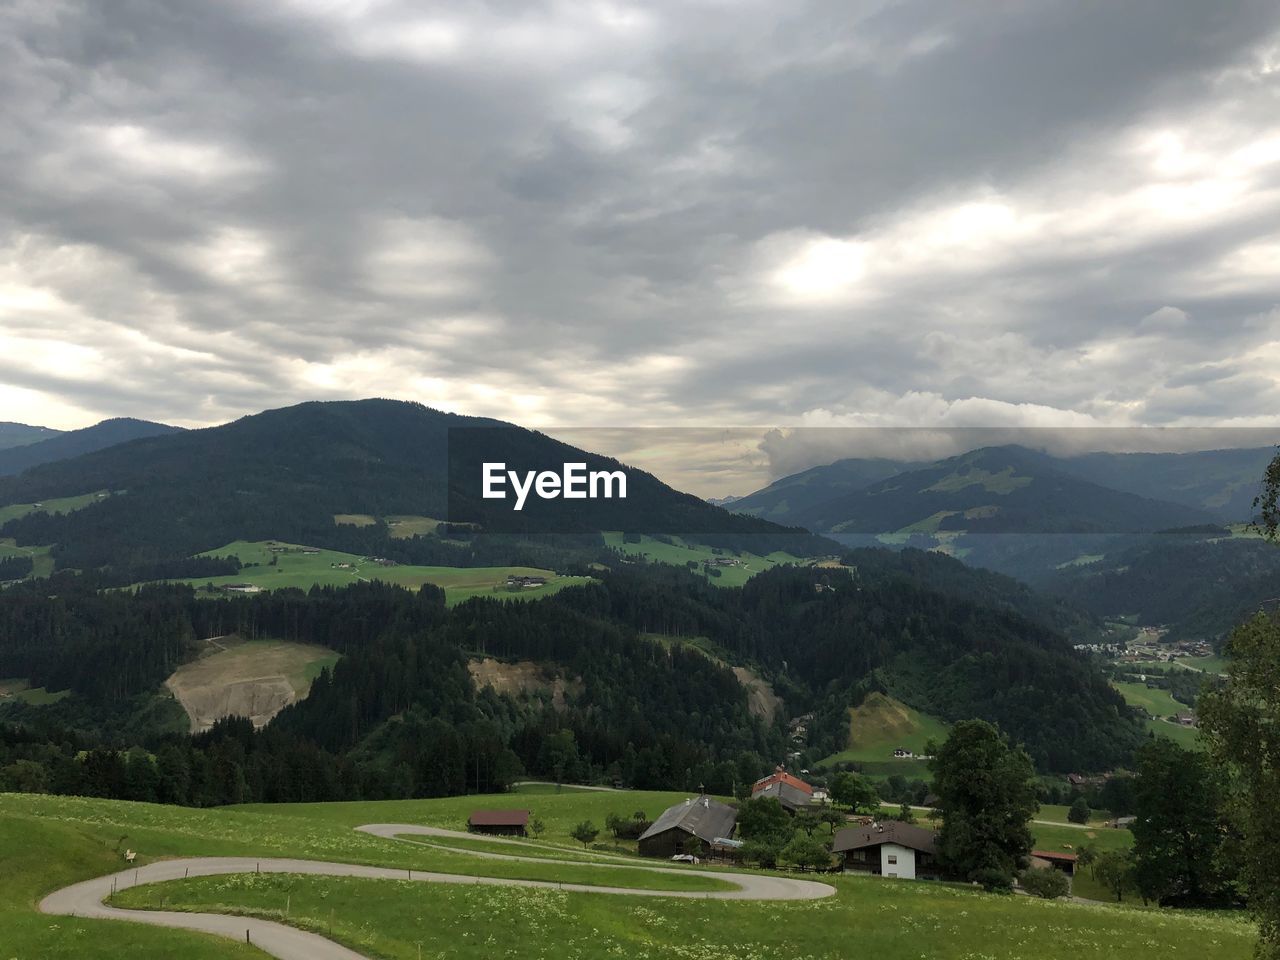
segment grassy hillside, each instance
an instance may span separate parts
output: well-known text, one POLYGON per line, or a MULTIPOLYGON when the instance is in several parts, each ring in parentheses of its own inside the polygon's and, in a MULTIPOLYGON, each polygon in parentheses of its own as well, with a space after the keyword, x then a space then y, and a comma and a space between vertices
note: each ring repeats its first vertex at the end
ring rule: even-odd
POLYGON ((567 586, 588 581, 585 577, 558 576, 554 571, 518 566, 486 567, 449 567, 402 565, 385 566, 353 554, 273 541, 237 541, 201 554, 209 557, 236 556, 245 566, 238 574, 180 581, 197 587, 214 588, 237 583, 251 583, 266 591, 291 587, 307 590, 313 586, 343 586, 362 581, 375 580, 415 588, 430 583, 445 589, 447 602, 451 605, 474 596, 495 596, 505 599, 525 599, 551 595, 567 586), (546 578, 548 583, 509 591, 505 582, 509 576, 533 576, 546 578), (283 552, 272 552, 273 545, 283 552))
POLYGON ((704 564, 714 564, 718 561, 733 560, 738 561, 733 565, 716 566, 720 576, 711 576, 711 582, 719 586, 740 586, 757 573, 785 563, 803 563, 801 559, 783 552, 771 553, 765 556, 710 547, 678 537, 659 539, 646 535, 641 536, 639 542, 627 542, 621 532, 606 532, 603 537, 607 546, 621 551, 624 555, 676 566, 686 566, 692 562, 701 573, 704 564))
MULTIPOLYGON (((830 958, 850 956, 850 946, 883 960, 976 960, 1112 958, 1162 960, 1178 954, 1242 960, 1250 956, 1255 930, 1235 914, 1211 915, 1061 903, 983 894, 965 886, 834 876, 835 898, 798 903, 677 900, 474 886, 424 888, 407 882, 245 874, 125 889, 114 900, 121 905, 252 913, 320 931, 374 958, 456 957, 677 957, 705 960, 762 954, 830 958)), ((401 821, 457 823, 459 815, 476 806, 532 805, 552 832, 585 815, 601 820, 607 810, 663 805, 680 794, 569 793, 408 802, 188 810, 107 801, 0 795, 0 859, 7 879, 0 900, 6 954, 18 957, 258 957, 241 944, 129 924, 42 917, 32 907, 41 894, 65 884, 120 868, 120 849, 133 848, 143 860, 174 854, 290 854, 296 856, 503 876, 541 876, 557 879, 605 874, 610 884, 649 882, 657 875, 625 870, 595 871, 585 863, 555 865, 487 860, 357 834, 349 823, 401 821)))
POLYGON ((38 512, 60 515, 85 508, 109 496, 109 491, 100 490, 83 494, 22 503, 12 503, 0 507, 0 526, 12 520, 38 512))
POLYGON ((47 577, 53 571, 54 563, 50 545, 26 546, 18 546, 12 538, 0 538, 0 559, 16 556, 26 556, 31 558, 33 562, 32 577, 47 577))
MULTIPOLYGON (((946 723, 915 710, 895 699, 875 691, 860 706, 849 709, 849 740, 846 749, 822 761, 823 766, 842 761, 871 762, 875 763, 894 762, 893 751, 900 746, 920 755, 930 739, 940 743, 946 739, 949 728, 946 723)), ((900 771, 909 776, 927 776, 927 767, 923 761, 897 761, 904 768, 900 771)))
POLYGON ((1112 685, 1118 690, 1129 704, 1146 710, 1153 717, 1145 722, 1148 728, 1154 735, 1167 737, 1184 747, 1191 748, 1199 746, 1199 734, 1197 729, 1170 722, 1164 718, 1191 709, 1186 705, 1174 700, 1167 690, 1148 687, 1143 683, 1113 681, 1112 685))

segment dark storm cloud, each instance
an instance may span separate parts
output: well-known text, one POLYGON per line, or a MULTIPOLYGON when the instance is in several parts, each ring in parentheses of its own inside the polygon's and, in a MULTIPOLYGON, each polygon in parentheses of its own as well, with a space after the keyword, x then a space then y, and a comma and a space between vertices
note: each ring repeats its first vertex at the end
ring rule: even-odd
MULTIPOLYGON (((1275 385, 1280 209, 1280 16, 1272 2, 994 3, 439 4, 289 0, 273 3, 17 1, 0 10, 0 399, 6 418, 73 425, 121 412, 200 424, 303 399, 387 394, 532 424, 1053 425, 1262 422, 1275 385)), ((772 439, 741 473, 797 460, 772 439)), ((741 455, 736 445, 714 472, 719 493, 741 455)))

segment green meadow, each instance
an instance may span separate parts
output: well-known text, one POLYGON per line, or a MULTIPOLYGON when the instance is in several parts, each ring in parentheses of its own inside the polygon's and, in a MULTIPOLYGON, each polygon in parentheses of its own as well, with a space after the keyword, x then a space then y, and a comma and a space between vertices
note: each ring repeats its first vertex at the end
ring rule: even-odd
POLYGON ((0 505, 0 525, 35 512, 44 512, 52 514, 63 514, 83 508, 110 495, 110 491, 103 490, 70 497, 56 498, 30 503, 0 505))
POLYGON ((1167 690, 1149 687, 1142 683, 1113 681, 1112 685, 1118 690, 1129 704, 1146 710, 1153 718, 1146 720, 1147 729, 1154 735, 1166 737, 1186 748, 1195 748, 1200 743, 1198 730, 1194 727, 1188 727, 1169 721, 1165 718, 1191 709, 1186 705, 1174 700, 1167 690))
MULTIPOLYGON (((111 901, 120 906, 251 914, 315 930, 374 958, 458 957, 668 958, 719 960, 760 954, 832 959, 864 954, 885 960, 979 960, 1111 958, 1162 960, 1174 955, 1245 960, 1252 951, 1254 928, 1237 914, 1178 913, 985 894, 963 885, 830 876, 837 896, 808 902, 744 902, 621 896, 505 887, 424 885, 406 881, 243 874, 126 888, 111 901)), ((548 825, 544 840, 518 849, 566 854, 572 823, 641 808, 651 815, 685 796, 678 793, 578 791, 540 787, 523 794, 430 800, 188 809, 116 801, 0 794, 0 921, 6 958, 260 957, 253 947, 201 935, 120 922, 41 916, 33 906, 47 891, 121 868, 124 849, 138 850, 140 862, 180 855, 279 855, 469 874, 698 891, 719 887, 718 879, 647 872, 641 866, 599 870, 585 862, 558 864, 476 858, 460 850, 486 847, 483 839, 456 840, 457 851, 376 838, 351 829, 366 822, 409 822, 457 828, 472 808, 527 806, 548 825)))
POLYGON ((736 565, 716 567, 720 575, 710 578, 714 584, 727 587, 740 586, 757 573, 782 564, 796 564, 805 562, 785 552, 775 552, 763 556, 745 552, 736 553, 695 543, 676 536, 658 539, 643 534, 638 542, 626 542, 621 532, 607 532, 603 535, 606 546, 616 549, 626 556, 676 566, 686 566, 692 562, 700 573, 704 564, 722 560, 737 560, 736 565))
POLYGON ((182 580, 198 588, 215 589, 231 584, 250 583, 264 590, 288 588, 309 589, 313 586, 344 586, 363 581, 380 581, 417 589, 428 582, 444 589, 447 603, 453 605, 476 595, 504 599, 531 599, 552 595, 567 586, 587 582, 589 578, 557 575, 554 571, 528 567, 510 566, 473 568, 405 565, 382 565, 353 554, 274 541, 236 541, 200 555, 213 557, 236 556, 245 566, 235 575, 182 580), (508 589, 505 581, 512 575, 542 577, 548 582, 540 586, 508 589))
POLYGON ((845 760, 861 763, 863 772, 874 775, 901 773, 909 778, 928 778, 927 761, 912 759, 894 759, 893 752, 898 746, 921 755, 930 741, 941 743, 947 738, 949 727, 944 722, 915 710, 892 697, 876 692, 869 695, 861 705, 849 709, 849 737, 846 749, 821 761, 819 766, 828 766, 845 760))
POLYGON ((32 577, 47 577, 53 572, 54 562, 49 545, 29 546, 18 546, 14 538, 0 538, 0 559, 18 556, 26 556, 31 558, 33 562, 32 577))

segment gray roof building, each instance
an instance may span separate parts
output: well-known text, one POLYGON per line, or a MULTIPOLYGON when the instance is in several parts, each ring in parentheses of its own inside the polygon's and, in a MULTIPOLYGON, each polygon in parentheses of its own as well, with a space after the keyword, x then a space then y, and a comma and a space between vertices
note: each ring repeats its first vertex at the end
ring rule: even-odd
POLYGON ((737 812, 735 808, 705 796, 701 796, 675 805, 664 811, 658 818, 639 838, 639 848, 642 855, 660 856, 683 849, 686 838, 699 840, 709 845, 719 838, 730 838, 736 826, 737 812))
POLYGON ((890 843, 932 855, 937 853, 934 831, 897 821, 886 821, 878 824, 844 829, 835 834, 832 850, 836 853, 873 847, 890 843))

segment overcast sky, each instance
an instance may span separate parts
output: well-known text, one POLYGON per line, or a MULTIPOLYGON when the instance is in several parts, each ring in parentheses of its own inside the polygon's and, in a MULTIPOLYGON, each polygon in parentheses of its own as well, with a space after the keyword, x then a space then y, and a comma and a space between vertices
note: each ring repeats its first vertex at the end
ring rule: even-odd
MULTIPOLYGON (((199 426, 307 399, 391 396, 535 426, 917 426, 1272 425, 1280 421, 1280 14, 1276 2, 878 2, 412 3, 389 0, 1 1, 0 14, 0 418, 67 428, 124 415, 199 426)), ((697 492, 747 492, 726 474, 697 492)))

